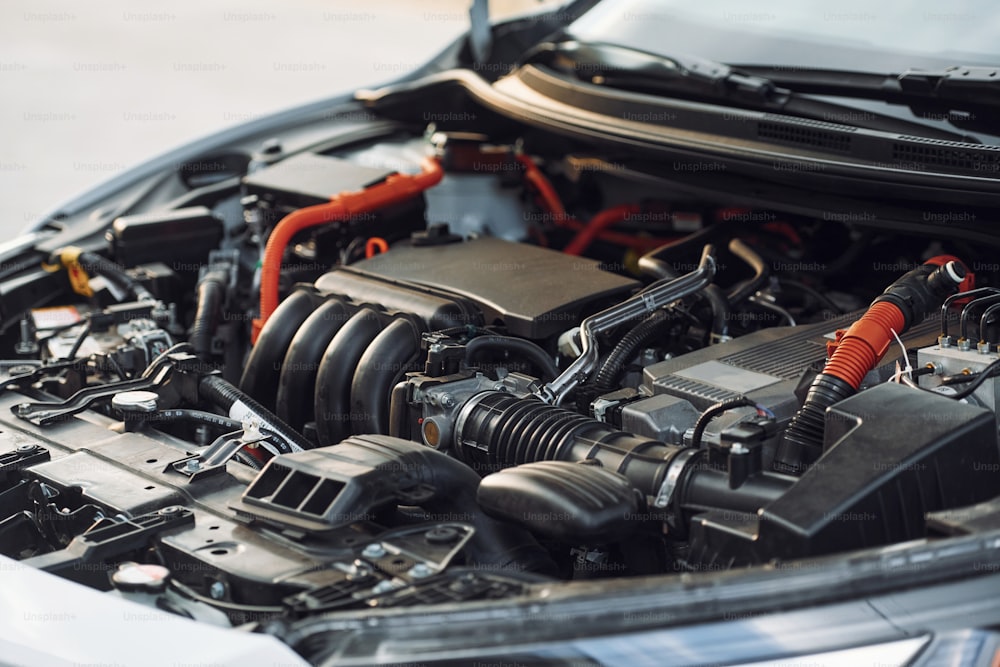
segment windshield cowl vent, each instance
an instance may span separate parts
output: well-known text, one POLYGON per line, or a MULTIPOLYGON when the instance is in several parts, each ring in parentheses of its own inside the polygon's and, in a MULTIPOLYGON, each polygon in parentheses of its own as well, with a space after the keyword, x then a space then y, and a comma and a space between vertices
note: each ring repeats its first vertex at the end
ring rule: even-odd
POLYGON ((806 146, 831 151, 850 153, 852 148, 850 133, 856 128, 818 121, 782 119, 781 122, 760 121, 758 125, 757 132, 758 137, 769 141, 780 142, 801 146, 806 146))
POLYGON ((925 165, 972 172, 984 176, 995 176, 1000 170, 1000 146, 988 145, 971 145, 961 142, 906 136, 901 138, 911 143, 893 143, 892 148, 893 160, 905 163, 919 163, 925 165))

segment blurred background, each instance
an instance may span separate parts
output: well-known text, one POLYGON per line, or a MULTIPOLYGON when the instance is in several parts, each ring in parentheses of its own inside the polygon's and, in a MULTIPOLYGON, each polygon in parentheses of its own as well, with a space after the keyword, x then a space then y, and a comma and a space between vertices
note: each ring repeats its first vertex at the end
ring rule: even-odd
MULTIPOLYGON (((216 130, 306 102, 391 80, 422 64, 467 29, 470 0, 176 0, 168 2, 37 0, 6 0, 0 4, 0 194, 0 240, 4 240, 68 198, 155 155, 216 130)), ((547 0, 490 0, 491 16, 502 17, 558 3, 547 0)))

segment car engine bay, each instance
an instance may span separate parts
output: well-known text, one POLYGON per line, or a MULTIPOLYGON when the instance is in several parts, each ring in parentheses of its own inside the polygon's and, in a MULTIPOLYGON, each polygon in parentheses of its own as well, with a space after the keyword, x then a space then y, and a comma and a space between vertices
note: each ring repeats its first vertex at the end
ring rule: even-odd
POLYGON ((323 613, 515 598, 561 582, 724 571, 973 533, 1000 523, 1000 452, 997 428, 1000 304, 994 248, 942 231, 935 237, 846 213, 813 213, 751 205, 737 192, 688 187, 690 176, 726 166, 687 160, 667 165, 686 179, 675 183, 647 168, 648 158, 555 137, 511 121, 484 135, 458 117, 422 124, 379 119, 378 127, 290 152, 276 139, 250 154, 228 153, 181 165, 172 176, 187 190, 168 207, 114 216, 100 241, 71 246, 42 241, 3 266, 0 419, 0 554, 59 576, 211 624, 263 627, 309 655, 306 621, 323 613))

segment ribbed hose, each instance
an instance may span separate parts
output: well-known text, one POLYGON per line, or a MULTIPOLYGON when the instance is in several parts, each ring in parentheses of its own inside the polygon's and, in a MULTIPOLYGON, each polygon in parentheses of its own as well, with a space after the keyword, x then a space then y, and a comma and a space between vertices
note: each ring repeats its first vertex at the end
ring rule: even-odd
MULTIPOLYGON (((795 482, 793 478, 768 472, 751 475, 736 488, 730 487, 727 471, 708 464, 703 450, 668 444, 613 429, 606 424, 532 398, 523 399, 504 392, 485 392, 471 398, 461 410, 456 425, 456 453, 481 473, 537 461, 556 460, 572 462, 591 461, 626 477, 635 488, 648 497, 663 499, 659 507, 670 508, 675 512, 695 502, 705 507, 754 512, 775 500, 795 482)), ((708 411, 709 417, 719 413, 708 411)))
POLYGON ((670 463, 684 448, 615 430, 604 423, 563 408, 549 405, 535 398, 520 398, 504 392, 485 392, 474 397, 463 407, 456 423, 456 447, 458 456, 482 473, 531 462, 551 460, 571 461, 596 460, 604 467, 626 476, 633 485, 647 495, 655 495, 659 489, 670 463))
POLYGON ((866 313, 847 330, 823 370, 812 383, 802 407, 789 424, 774 460, 775 470, 791 474, 800 474, 823 453, 826 409, 857 392, 866 374, 875 367, 893 341, 933 310, 966 279, 966 273, 959 263, 953 261, 941 266, 926 263, 901 277, 873 302, 866 313))
POLYGON ((213 338, 217 327, 225 295, 228 278, 224 273, 212 271, 206 274, 198 284, 196 313, 190 330, 189 339, 195 354, 201 359, 206 360, 210 357, 213 338))
POLYGON ((905 314, 895 305, 886 301, 874 304, 845 334, 822 372, 811 385, 802 407, 789 424, 775 459, 775 470, 790 474, 799 474, 821 454, 824 440, 826 409, 852 395, 859 389, 865 376, 875 365, 885 352, 890 342, 894 339, 893 332, 901 333, 905 326, 905 314))
POLYGON ((898 334, 905 329, 905 317, 898 307, 888 302, 880 302, 872 305, 862 318, 853 325, 844 336, 824 369, 824 374, 834 376, 844 381, 855 391, 859 388, 865 376, 885 352, 888 346, 894 339, 894 332, 898 334))
POLYGON ((201 379, 199 390, 201 397, 229 413, 230 417, 240 421, 245 414, 259 421, 262 428, 275 434, 281 441, 275 440, 275 443, 284 454, 301 449, 312 449, 313 444, 248 395, 217 375, 209 375, 201 379))
POLYGON ((594 383, 599 387, 609 389, 614 386, 628 362, 640 347, 660 332, 667 325, 671 324, 675 320, 668 311, 662 309, 654 312, 624 335, 608 356, 596 375, 594 383))

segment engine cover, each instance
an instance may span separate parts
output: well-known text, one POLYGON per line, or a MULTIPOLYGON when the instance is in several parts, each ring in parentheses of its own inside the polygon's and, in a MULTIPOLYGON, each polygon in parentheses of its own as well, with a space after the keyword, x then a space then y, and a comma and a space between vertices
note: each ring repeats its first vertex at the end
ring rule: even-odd
POLYGON ((598 261, 575 257, 543 248, 491 238, 480 238, 464 242, 446 243, 440 245, 396 247, 392 251, 328 273, 317 281, 316 286, 321 292, 343 293, 342 278, 360 276, 396 283, 414 283, 446 291, 476 303, 481 310, 486 324, 504 324, 510 335, 537 340, 562 332, 580 323, 583 317, 621 300, 639 286, 639 282, 602 270, 598 261))

